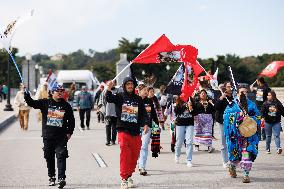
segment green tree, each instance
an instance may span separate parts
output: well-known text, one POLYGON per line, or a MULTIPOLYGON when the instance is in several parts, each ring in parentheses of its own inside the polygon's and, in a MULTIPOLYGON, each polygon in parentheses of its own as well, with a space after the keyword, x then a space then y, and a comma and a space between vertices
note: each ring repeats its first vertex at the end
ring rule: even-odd
POLYGON ((126 53, 128 61, 131 61, 136 57, 147 47, 148 47, 148 44, 140 44, 142 39, 143 38, 135 38, 133 42, 131 42, 127 39, 123 37, 120 41, 119 39, 119 43, 118 50, 117 48, 118 53, 126 53))
MULTIPOLYGON (((4 84, 4 82, 7 86, 7 81, 8 70, 7 65, 9 61, 10 67, 10 82, 11 88, 18 88, 21 81, 15 66, 12 61, 9 55, 5 49, 1 49, 0 52, 0 84, 4 84)), ((16 54, 18 53, 18 49, 16 48, 12 48, 12 54, 19 68, 19 69, 21 73, 21 65, 22 59, 21 57, 17 57, 16 54)))

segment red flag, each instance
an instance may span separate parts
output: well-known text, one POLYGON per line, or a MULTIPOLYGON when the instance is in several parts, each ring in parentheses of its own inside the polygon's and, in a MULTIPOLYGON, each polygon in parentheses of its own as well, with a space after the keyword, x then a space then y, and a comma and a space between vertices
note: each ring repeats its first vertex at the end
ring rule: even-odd
POLYGON ((192 93, 197 85, 198 81, 198 75, 205 70, 203 68, 197 61, 198 49, 190 45, 173 45, 167 37, 163 33, 163 35, 136 57, 132 62, 135 63, 147 64, 151 63, 170 62, 183 62, 186 68, 184 80, 182 87, 182 98, 186 101, 192 93))
POLYGON ((135 58, 132 62, 135 63, 149 64, 150 63, 171 62, 188 62, 195 63, 197 58, 198 53, 198 49, 190 45, 173 45, 167 37, 166 37, 164 33, 162 36, 157 39, 154 43, 149 46, 135 58))
POLYGON ((190 96, 191 96, 195 89, 198 83, 198 76, 199 75, 195 74, 195 70, 194 67, 190 67, 190 65, 189 63, 185 63, 185 66, 184 79, 181 91, 183 93, 180 96, 181 99, 185 102, 187 102, 190 96), (190 73, 187 71, 190 70, 190 73))
POLYGON ((262 71, 259 75, 262 76, 272 77, 276 75, 278 71, 281 67, 284 67, 284 61, 275 61, 271 63, 264 69, 262 71))
MULTIPOLYGON (((176 45, 176 47, 179 51, 180 49, 181 58, 182 62, 190 62, 192 64, 196 64, 197 57, 198 53, 198 49, 197 49, 194 47, 190 45, 176 45)), ((203 72, 203 69, 202 70, 203 72)))
POLYGON ((149 46, 131 62, 144 64, 155 63, 159 63, 161 62, 159 58, 159 53, 164 52, 168 52, 175 51, 176 49, 175 45, 173 45, 167 37, 166 37, 164 33, 160 38, 157 39, 154 43, 149 46))

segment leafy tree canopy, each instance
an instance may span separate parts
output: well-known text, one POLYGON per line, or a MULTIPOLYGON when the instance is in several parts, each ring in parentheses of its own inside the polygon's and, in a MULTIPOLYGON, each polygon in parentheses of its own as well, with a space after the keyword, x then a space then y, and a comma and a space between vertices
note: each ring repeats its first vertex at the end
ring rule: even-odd
MULTIPOLYGON (((109 80, 115 77, 116 73, 116 64, 119 59, 119 53, 127 53, 128 62, 132 60, 142 52, 149 44, 141 44, 142 38, 137 38, 132 41, 122 37, 119 41, 118 47, 104 52, 98 52, 90 48, 87 53, 80 49, 69 54, 63 55, 58 59, 53 59, 49 56, 44 54, 37 54, 33 55, 33 60, 43 67, 45 73, 47 73, 49 69, 55 70, 78 69, 91 69, 100 81, 109 80)), ((273 61, 277 61, 284 60, 284 53, 277 54, 265 54, 257 56, 241 57, 235 54, 218 55, 216 59, 211 58, 203 59, 197 59, 200 63, 207 71, 212 70, 213 73, 218 66, 219 72, 218 77, 219 83, 229 80, 228 65, 232 66, 233 73, 236 81, 250 84, 254 82, 258 75, 267 65, 273 61)), ((180 65, 177 63, 168 63, 170 69, 166 69, 168 64, 162 63, 160 64, 148 64, 144 65, 140 64, 133 64, 134 73, 138 79, 142 80, 145 76, 154 75, 158 78, 155 86, 168 83, 180 65)), ((9 59, 8 54, 5 50, 0 50, 0 84, 7 82, 7 63, 9 59)), ((266 78, 266 80, 270 86, 284 87, 284 67, 274 78, 266 78)), ((11 83, 12 87, 18 87, 20 80, 18 76, 14 65, 11 65, 11 83)), ((17 56, 18 48, 13 48, 13 54, 21 70, 21 63, 26 58, 17 56)), ((200 75, 206 75, 204 73, 200 75)))

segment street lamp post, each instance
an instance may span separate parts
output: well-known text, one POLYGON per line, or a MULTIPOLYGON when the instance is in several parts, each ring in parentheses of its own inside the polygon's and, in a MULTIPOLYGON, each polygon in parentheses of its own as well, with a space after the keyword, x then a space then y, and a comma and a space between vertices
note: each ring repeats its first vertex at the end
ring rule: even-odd
POLYGON ((35 66, 35 87, 37 90, 38 86, 38 74, 39 66, 37 63, 35 66))
MULTIPOLYGON (((169 73, 168 73, 167 74, 167 80, 170 81, 171 79, 171 77, 169 73)), ((169 71, 171 67, 168 65, 164 68, 166 68, 167 72, 169 72, 169 71)))
POLYGON ((27 54, 26 57, 28 69, 28 90, 30 90, 30 61, 32 58, 31 54, 27 54))
POLYGON ((167 72, 168 71, 170 70, 170 66, 168 64, 166 67, 167 72))
POLYGON ((8 59, 7 64, 8 62, 7 69, 7 73, 8 71, 7 76, 7 85, 8 89, 7 98, 7 104, 5 106, 4 111, 13 111, 12 105, 10 103, 10 67, 9 56, 8 59))

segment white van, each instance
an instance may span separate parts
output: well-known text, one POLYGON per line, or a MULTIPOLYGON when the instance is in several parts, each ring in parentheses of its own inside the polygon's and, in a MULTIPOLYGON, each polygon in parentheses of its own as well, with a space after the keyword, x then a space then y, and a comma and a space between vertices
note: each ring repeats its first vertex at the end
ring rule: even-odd
POLYGON ((76 87, 76 91, 74 95, 73 108, 75 111, 77 107, 76 98, 80 91, 82 86, 87 86, 88 89, 91 93, 92 94, 93 89, 97 89, 100 84, 100 83, 96 77, 95 77, 91 71, 87 70, 60 70, 59 72, 58 70, 57 79, 58 83, 62 84, 65 89, 68 89, 72 83, 75 83, 76 87))
POLYGON ((61 83, 65 89, 68 89, 72 83, 74 83, 76 84, 76 88, 79 89, 84 85, 87 86, 88 90, 91 90, 98 87, 100 84, 100 83, 96 77, 95 77, 91 71, 87 70, 60 70, 59 72, 58 70, 57 79, 58 83, 61 83))

